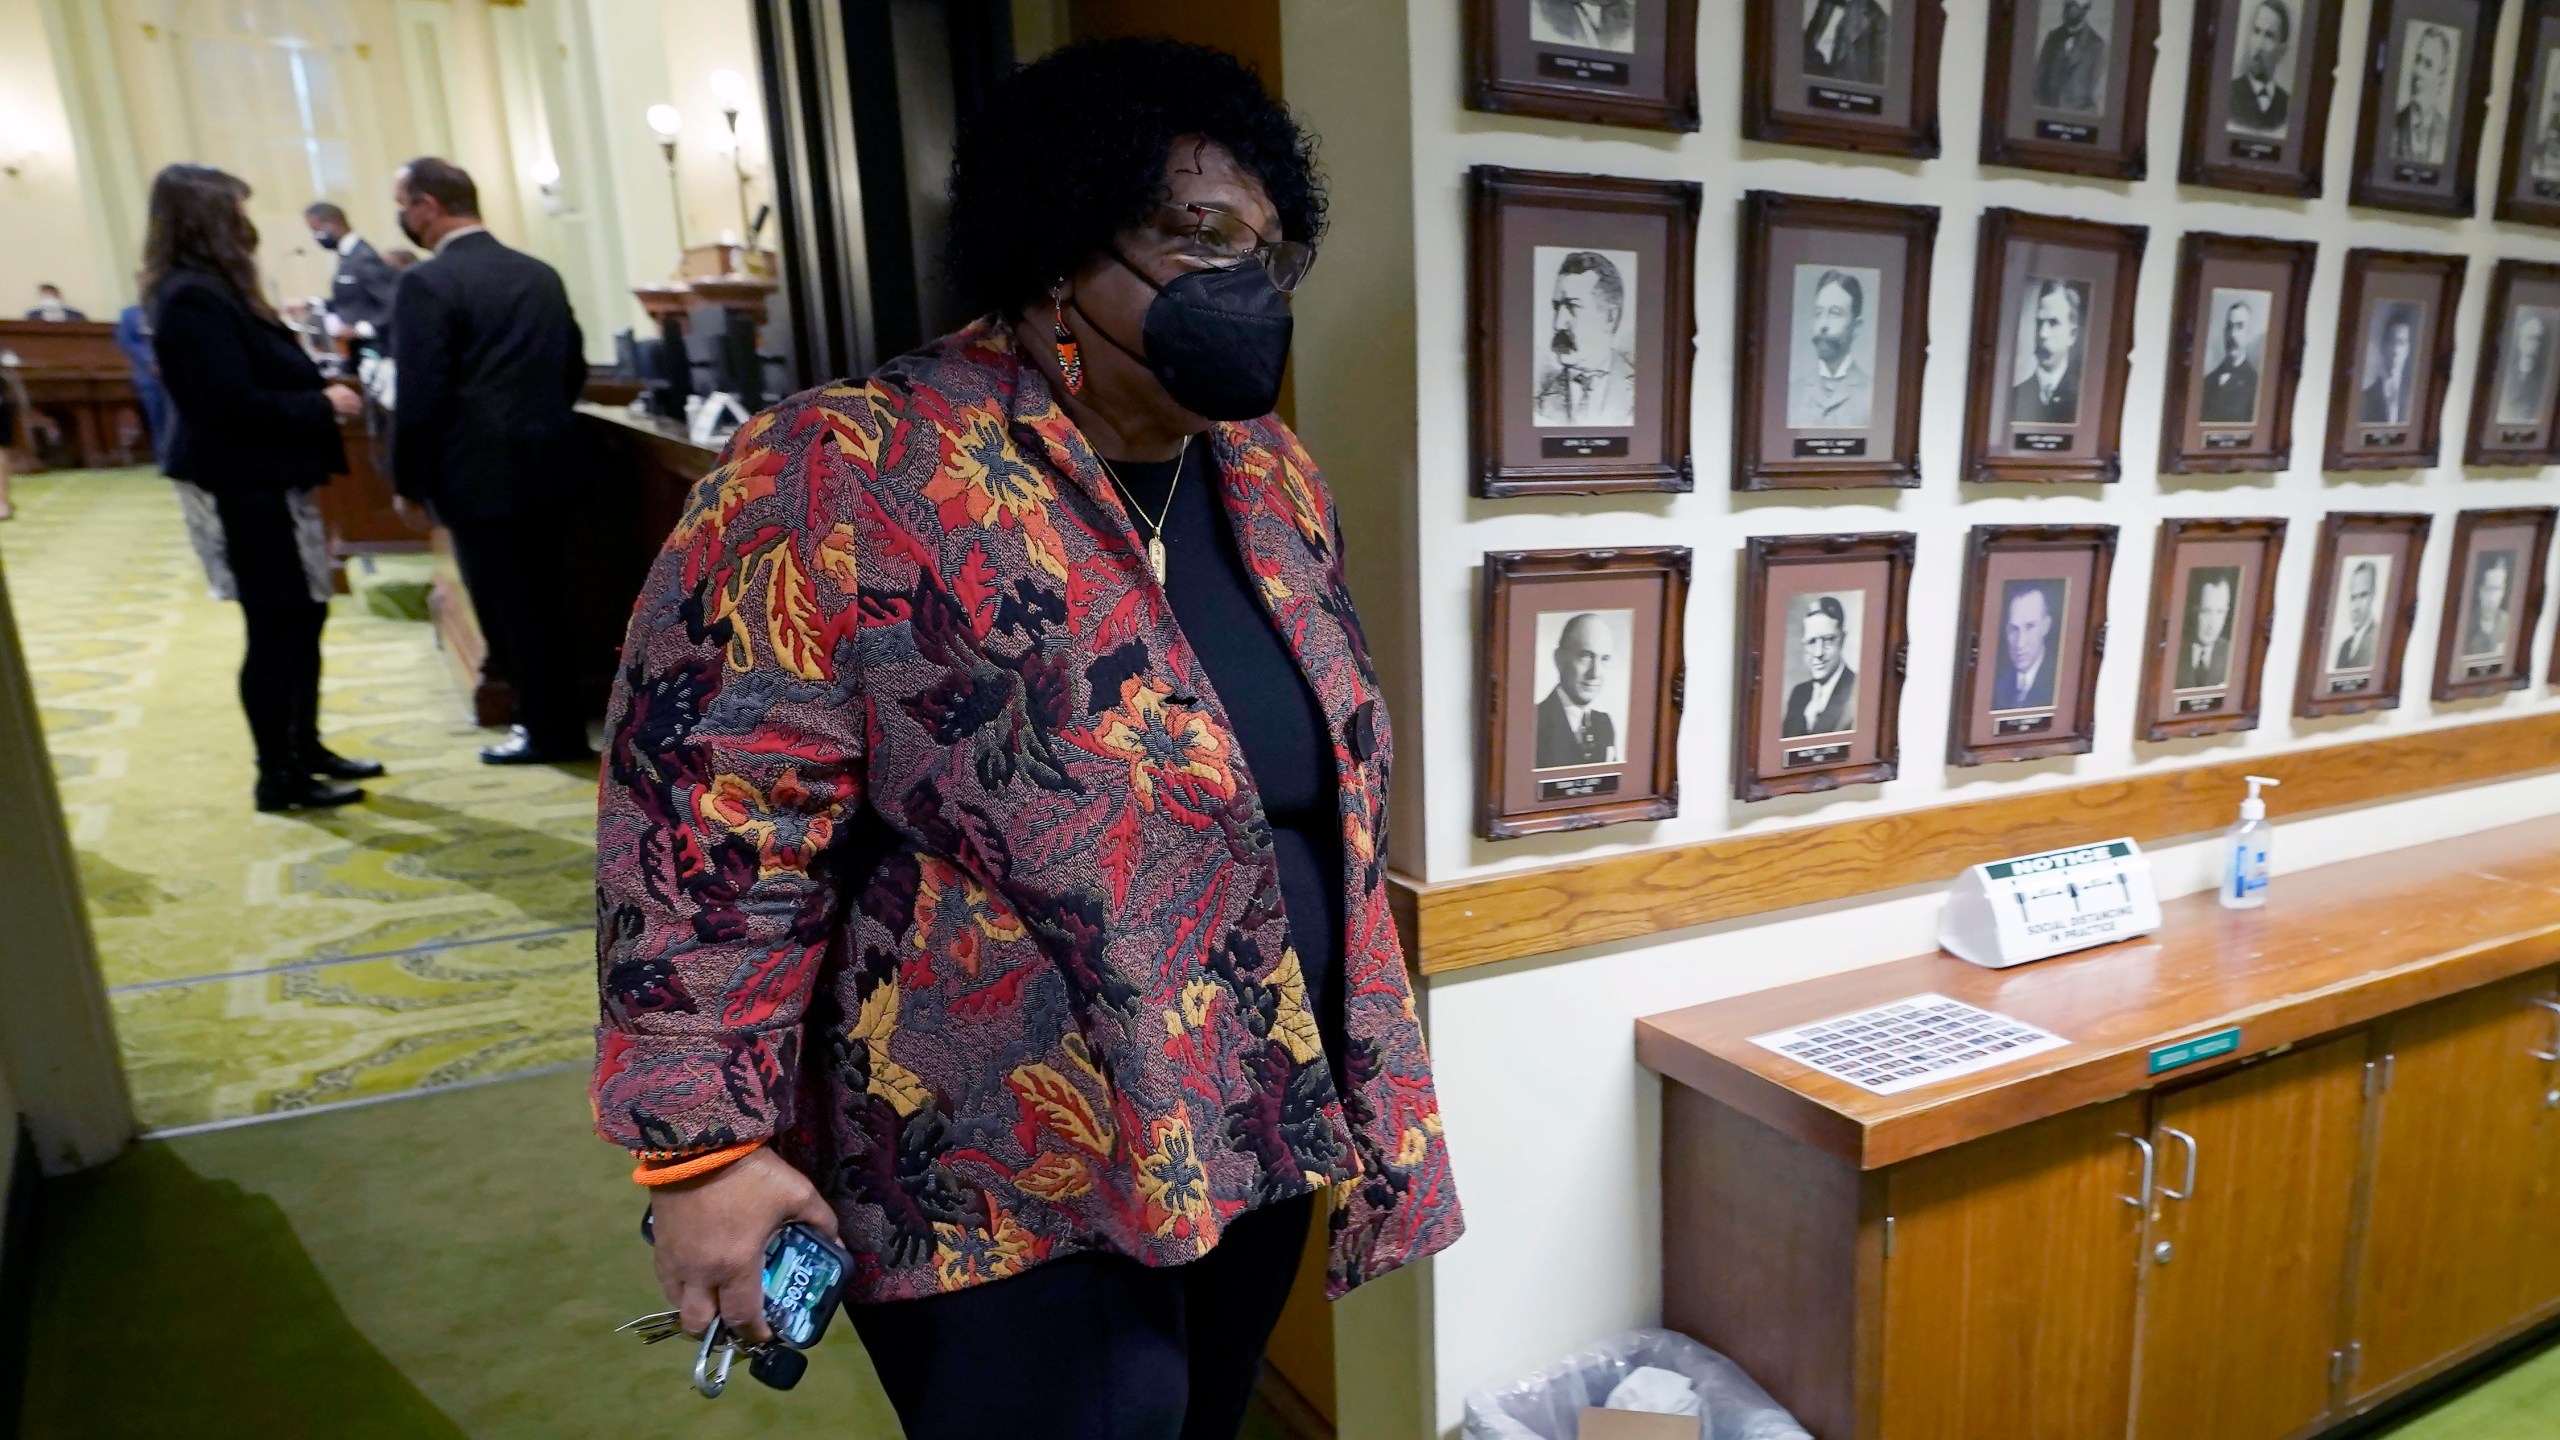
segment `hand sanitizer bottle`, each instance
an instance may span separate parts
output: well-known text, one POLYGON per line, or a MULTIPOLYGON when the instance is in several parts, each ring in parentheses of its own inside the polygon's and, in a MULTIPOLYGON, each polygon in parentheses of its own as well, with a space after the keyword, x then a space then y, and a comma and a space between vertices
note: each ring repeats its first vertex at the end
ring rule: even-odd
POLYGON ((2265 903, 2270 870, 2268 857, 2272 828, 2266 819, 2266 806, 2258 787, 2278 785, 2282 782, 2268 777, 2245 776, 2250 792, 2240 805, 2240 819, 2226 833, 2218 897, 2222 907, 2234 909, 2261 908, 2265 903))

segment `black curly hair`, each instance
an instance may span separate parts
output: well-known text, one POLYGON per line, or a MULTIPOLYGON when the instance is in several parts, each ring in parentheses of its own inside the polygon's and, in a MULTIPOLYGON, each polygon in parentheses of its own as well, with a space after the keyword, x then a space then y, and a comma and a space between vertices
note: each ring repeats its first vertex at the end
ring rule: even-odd
POLYGON ((1213 48, 1160 39, 1126 38, 1082 42, 1059 49, 1004 78, 962 128, 951 165, 946 263, 951 290, 965 313, 999 312, 1011 318, 1104 250, 1116 234, 1147 219, 1166 198, 1165 167, 1174 139, 1197 135, 1222 146, 1265 187, 1287 239, 1314 243, 1325 228, 1325 195, 1314 157, 1315 141, 1240 60, 1213 48))

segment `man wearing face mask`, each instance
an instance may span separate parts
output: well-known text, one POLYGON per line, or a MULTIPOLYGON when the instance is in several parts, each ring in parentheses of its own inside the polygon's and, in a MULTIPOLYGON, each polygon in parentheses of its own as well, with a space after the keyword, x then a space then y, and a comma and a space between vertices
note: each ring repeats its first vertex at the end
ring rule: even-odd
POLYGON ((1293 333, 1288 294, 1309 277, 1326 210, 1310 137, 1232 56, 1165 40, 1102 40, 1057 49, 997 84, 956 142, 946 256, 955 286, 984 317, 854 383, 814 389, 748 421, 676 524, 634 610, 613 707, 598 824, 601 1010, 593 1110, 652 1190, 657 1277, 689 1332, 715 1317, 759 1339, 758 1254, 788 1220, 839 1236, 854 1258, 848 1312, 909 1440, 1225 1440, 1235 1436, 1307 1240, 1317 1191, 1330 1189, 1329 1278, 1337 1294, 1450 1245, 1463 1225, 1383 875, 1389 730, 1342 568, 1343 532, 1321 472, 1274 410, 1293 333))
POLYGON ((316 244, 337 256, 327 307, 331 333, 351 335, 359 348, 387 352, 394 297, 400 276, 367 241, 352 231, 342 207, 323 200, 307 207, 303 216, 316 244))

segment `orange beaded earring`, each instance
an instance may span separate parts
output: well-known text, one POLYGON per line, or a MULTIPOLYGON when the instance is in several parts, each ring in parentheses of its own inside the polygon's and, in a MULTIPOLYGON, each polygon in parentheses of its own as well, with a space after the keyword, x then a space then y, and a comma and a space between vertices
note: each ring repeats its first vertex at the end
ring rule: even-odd
POLYGON ((1052 289, 1054 342, 1057 360, 1065 389, 1069 395, 1081 394, 1084 382, 1079 345, 1063 320, 1065 287, 1063 283, 1052 289))

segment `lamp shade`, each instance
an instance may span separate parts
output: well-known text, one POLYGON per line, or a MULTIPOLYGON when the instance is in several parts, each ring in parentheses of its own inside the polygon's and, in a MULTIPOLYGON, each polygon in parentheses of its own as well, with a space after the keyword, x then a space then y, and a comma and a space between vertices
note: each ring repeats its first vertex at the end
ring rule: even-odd
POLYGON ((647 124, 661 139, 674 139, 682 130, 682 118, 680 112, 672 105, 662 103, 650 106, 646 113, 647 124))
POLYGON ((709 75, 709 86, 714 97, 724 109, 742 111, 748 109, 754 94, 746 78, 735 70, 719 69, 709 75))

